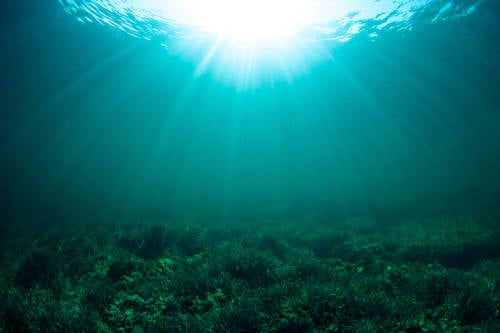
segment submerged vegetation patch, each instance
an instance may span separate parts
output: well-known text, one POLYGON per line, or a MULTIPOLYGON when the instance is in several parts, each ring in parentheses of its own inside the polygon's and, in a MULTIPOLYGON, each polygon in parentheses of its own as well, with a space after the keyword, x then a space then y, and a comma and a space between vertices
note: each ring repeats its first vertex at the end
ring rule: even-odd
POLYGON ((368 219, 349 220, 329 226, 313 227, 298 223, 275 223, 226 226, 200 223, 110 223, 61 226, 35 232, 10 231, 5 238, 0 259, 0 332, 322 332, 500 332, 500 261, 498 243, 500 232, 498 224, 484 224, 476 219, 459 217, 407 221, 382 228, 368 219))

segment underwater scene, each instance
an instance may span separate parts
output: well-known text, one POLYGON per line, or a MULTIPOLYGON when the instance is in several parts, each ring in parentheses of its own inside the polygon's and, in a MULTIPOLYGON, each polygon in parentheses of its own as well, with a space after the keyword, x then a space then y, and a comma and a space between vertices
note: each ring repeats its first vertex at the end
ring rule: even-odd
POLYGON ((252 332, 384 332, 407 333, 434 332, 500 332, 500 0, 3 0, 0 9, 0 333, 47 332, 213 333, 252 332))

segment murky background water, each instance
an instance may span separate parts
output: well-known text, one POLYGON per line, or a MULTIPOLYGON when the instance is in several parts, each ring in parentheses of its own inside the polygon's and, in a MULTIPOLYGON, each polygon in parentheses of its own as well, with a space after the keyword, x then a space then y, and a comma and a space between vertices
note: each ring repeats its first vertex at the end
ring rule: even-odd
POLYGON ((183 16, 177 5, 210 1, 156 1, 152 0, 76 1, 0 1, 0 332, 192 332, 500 332, 500 38, 499 1, 362 1, 309 1, 321 7, 322 19, 297 30, 293 38, 246 40, 223 37, 183 16))
POLYGON ((2 81, 0 148, 3 215, 134 216, 164 217, 173 215, 260 216, 382 214, 421 214, 498 206, 500 158, 498 5, 493 1, 378 1, 332 2, 341 9, 328 17, 295 47, 275 52, 265 48, 251 57, 241 51, 218 51, 206 60, 214 39, 188 26, 169 21, 169 13, 158 10, 158 1, 41 1, 34 4, 6 4, 2 14, 2 81))

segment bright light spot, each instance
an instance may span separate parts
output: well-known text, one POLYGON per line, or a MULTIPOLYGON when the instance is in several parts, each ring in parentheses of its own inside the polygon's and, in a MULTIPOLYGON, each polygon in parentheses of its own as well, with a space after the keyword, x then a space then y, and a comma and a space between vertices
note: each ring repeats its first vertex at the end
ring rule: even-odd
POLYGON ((373 39, 386 30, 409 30, 426 17, 434 17, 433 22, 466 16, 473 12, 483 0, 467 0, 467 6, 458 1, 442 0, 58 0, 67 12, 83 22, 95 22, 121 30, 133 36, 159 41, 175 54, 196 62, 195 76, 209 75, 236 83, 241 88, 258 86, 262 80, 273 84, 279 79, 291 80, 306 73, 312 64, 332 60, 331 51, 335 45, 347 42, 357 35, 365 33, 373 39))
POLYGON ((90 21, 120 29, 134 36, 149 38, 161 36, 190 39, 200 32, 212 34, 223 39, 244 41, 265 39, 270 40, 282 40, 292 36, 302 40, 323 40, 348 41, 357 34, 365 32, 369 34, 390 29, 402 30, 411 28, 416 22, 417 16, 435 15, 435 20, 443 20, 465 16, 474 11, 483 0, 467 0, 467 6, 458 1, 440 0, 58 0, 67 12, 83 21, 90 21), (418 13, 427 15, 414 15, 418 13))
POLYGON ((303 0, 216 0, 212 1, 195 1, 194 5, 191 9, 193 17, 193 23, 206 31, 227 39, 238 40, 275 39, 292 36, 298 31, 307 25, 311 21, 310 2, 303 0))

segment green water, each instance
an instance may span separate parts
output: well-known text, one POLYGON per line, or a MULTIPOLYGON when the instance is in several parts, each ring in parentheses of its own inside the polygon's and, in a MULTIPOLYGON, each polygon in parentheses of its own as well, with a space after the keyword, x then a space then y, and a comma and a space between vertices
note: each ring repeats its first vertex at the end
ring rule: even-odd
POLYGON ((268 60, 264 50, 252 68, 238 68, 238 58, 220 54, 200 71, 200 64, 210 45, 206 40, 182 49, 164 36, 136 37, 106 24, 79 22, 56 1, 42 1, 32 6, 12 1, 2 12, 2 79, 0 156, 1 160, 2 208, 8 216, 60 214, 87 217, 135 216, 157 218, 192 215, 263 217, 318 215, 409 214, 443 213, 498 205, 500 156, 498 9, 494 1, 478 2, 473 12, 463 14, 474 2, 457 3, 446 18, 438 15, 445 2, 438 2, 406 22, 411 28, 379 29, 375 39, 370 21, 365 25, 366 33, 355 34, 346 42, 322 42, 284 53, 280 65, 275 54, 268 60))
POLYGON ((497 0, 399 0, 315 1, 337 6, 339 12, 324 12, 329 21, 299 31, 292 40, 261 41, 251 46, 221 40, 205 32, 169 21, 151 6, 181 2, 148 0, 71 0, 3 1, 0 9, 0 333, 49 332, 205 333, 266 332, 300 333, 337 332, 365 333, 500 332, 500 6, 497 0))

